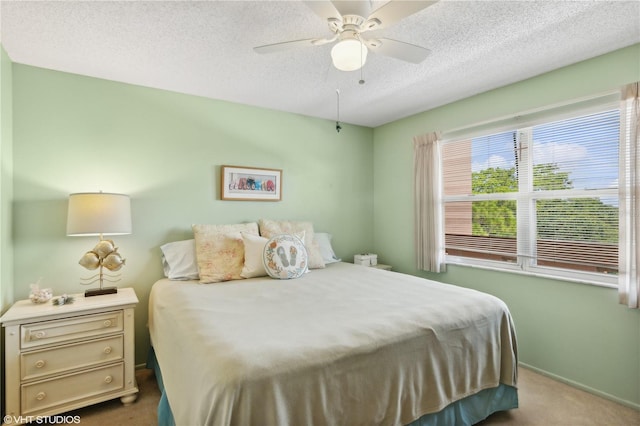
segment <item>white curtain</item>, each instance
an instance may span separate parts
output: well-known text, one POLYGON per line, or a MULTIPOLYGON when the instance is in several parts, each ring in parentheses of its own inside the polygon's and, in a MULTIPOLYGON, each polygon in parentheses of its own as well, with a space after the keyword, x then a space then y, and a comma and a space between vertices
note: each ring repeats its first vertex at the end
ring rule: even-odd
POLYGON ((619 281, 619 295, 620 303, 632 308, 639 308, 640 290, 640 274, 638 270, 640 262, 640 121, 639 82, 626 86, 622 89, 620 137, 620 174, 619 178, 620 198, 620 214, 619 281))
POLYGON ((444 256, 444 241, 442 193, 441 150, 441 138, 440 133, 435 132, 428 134, 414 137, 414 203, 415 245, 416 261, 418 269, 431 272, 441 272, 445 271, 444 256))

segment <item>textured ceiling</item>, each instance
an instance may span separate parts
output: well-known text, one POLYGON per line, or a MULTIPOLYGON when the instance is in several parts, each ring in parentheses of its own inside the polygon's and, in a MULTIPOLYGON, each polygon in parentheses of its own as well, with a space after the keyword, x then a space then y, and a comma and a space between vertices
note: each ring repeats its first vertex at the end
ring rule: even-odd
MULTIPOLYGON (((123 1, 0 1, 0 35, 2 43, 13 62, 134 84, 335 120, 337 112, 336 89, 340 89, 340 121, 373 127, 448 103, 640 42, 640 1, 451 1, 443 0, 388 28, 378 31, 378 35, 427 47, 433 52, 423 63, 417 65, 371 53, 362 71, 365 84, 360 85, 361 71, 341 72, 332 67, 330 57, 331 44, 264 55, 256 54, 251 48, 261 45, 299 39, 330 36, 327 25, 303 3, 296 1, 123 1)), ((377 8, 386 2, 366 1, 365 7, 377 8)))

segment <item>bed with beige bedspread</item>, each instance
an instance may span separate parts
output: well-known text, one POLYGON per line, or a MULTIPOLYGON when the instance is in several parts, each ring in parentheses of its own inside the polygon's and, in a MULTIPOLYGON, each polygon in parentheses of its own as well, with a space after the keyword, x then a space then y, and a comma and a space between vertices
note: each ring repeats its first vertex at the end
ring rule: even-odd
POLYGON ((150 294, 149 329, 170 407, 177 425, 404 425, 481 391, 504 385, 515 388, 517 384, 517 355, 514 325, 508 309, 502 301, 488 294, 407 275, 343 263, 336 263, 312 271, 295 280, 276 280, 266 277, 211 284, 163 279, 155 283, 150 294))

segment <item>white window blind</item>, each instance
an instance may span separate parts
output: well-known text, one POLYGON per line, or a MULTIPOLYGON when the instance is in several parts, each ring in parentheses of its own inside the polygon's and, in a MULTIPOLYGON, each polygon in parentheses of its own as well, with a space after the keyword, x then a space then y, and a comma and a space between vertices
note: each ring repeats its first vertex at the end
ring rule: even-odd
POLYGON ((587 273, 591 281, 610 283, 618 268, 618 183, 619 109, 611 109, 574 117, 552 120, 531 126, 444 143, 443 149, 443 194, 445 221, 445 246, 449 262, 488 264, 577 279, 587 273))

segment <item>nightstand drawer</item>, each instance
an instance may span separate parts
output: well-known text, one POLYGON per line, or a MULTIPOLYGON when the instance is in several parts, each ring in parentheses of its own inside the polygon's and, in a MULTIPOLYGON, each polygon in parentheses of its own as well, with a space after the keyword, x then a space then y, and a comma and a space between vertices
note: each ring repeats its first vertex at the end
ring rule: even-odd
POLYGON ((21 402, 23 415, 29 415, 48 410, 60 405, 68 404, 75 401, 86 399, 102 394, 119 390, 124 387, 124 363, 117 364, 47 380, 21 386, 21 402))
POLYGON ((61 343, 78 339, 102 335, 118 332, 123 330, 123 315, 122 311, 115 311, 106 313, 82 316, 68 319, 28 324, 21 326, 21 348, 29 348, 57 343, 61 343))
POLYGON ((123 359, 123 335, 110 337, 53 348, 22 353, 20 363, 22 380, 31 380, 58 373, 79 369, 94 367, 101 364, 115 362, 123 359))

